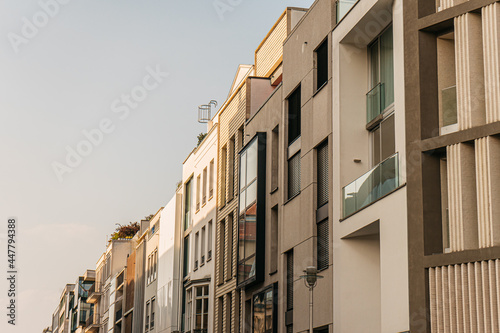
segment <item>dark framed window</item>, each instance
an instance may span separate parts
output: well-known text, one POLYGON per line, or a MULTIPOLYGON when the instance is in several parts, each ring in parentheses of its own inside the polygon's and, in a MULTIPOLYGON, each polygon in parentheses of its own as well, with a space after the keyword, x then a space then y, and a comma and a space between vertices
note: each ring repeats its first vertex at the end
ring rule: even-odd
POLYGON ((394 73, 393 38, 393 30, 391 25, 378 37, 368 46, 368 52, 370 68, 370 88, 373 89, 378 85, 380 85, 380 91, 376 92, 376 93, 380 94, 380 106, 384 109, 394 102, 394 73))
POLYGON ((328 203, 329 199, 329 179, 328 166, 329 162, 328 155, 328 142, 326 141, 317 147, 317 206, 318 208, 328 203))
POLYGON ((263 280, 264 262, 265 202, 265 192, 266 178, 265 171, 266 147, 265 143, 266 137, 266 133, 258 133, 240 153, 239 209, 238 228, 238 283, 241 285, 263 280))
POLYGON ((184 251, 183 270, 183 277, 186 277, 188 274, 190 270, 189 267, 189 235, 184 238, 184 251))
POLYGON ((328 80, 328 37, 320 45, 316 50, 315 53, 317 69, 316 76, 316 90, 321 88, 328 80))
POLYGON ((195 302, 195 316, 194 333, 206 333, 208 329, 208 318, 209 296, 209 285, 202 286, 196 287, 195 302))
POLYGON ((301 87, 299 86, 288 98, 288 144, 292 143, 296 139, 301 135, 301 87))
POLYGON ((265 290, 253 296, 253 333, 272 333, 277 332, 277 308, 276 304, 277 298, 277 288, 273 285, 265 290))

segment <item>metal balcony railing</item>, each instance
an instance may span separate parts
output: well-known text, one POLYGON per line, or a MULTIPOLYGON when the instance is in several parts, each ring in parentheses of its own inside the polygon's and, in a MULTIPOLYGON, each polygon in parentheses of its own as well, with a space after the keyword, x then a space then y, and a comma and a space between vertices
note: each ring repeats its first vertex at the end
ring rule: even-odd
POLYGON ((382 113, 385 107, 385 100, 384 83, 379 83, 371 89, 366 95, 366 109, 367 123, 369 123, 378 116, 382 113))
POLYGON ((98 314, 94 314, 88 317, 86 321, 85 326, 88 327, 95 325, 100 325, 100 315, 98 314))
POLYGON ((399 163, 398 152, 382 162, 360 177, 346 186, 342 189, 343 201, 343 217, 346 217, 356 212, 366 206, 372 203, 399 187, 399 163))

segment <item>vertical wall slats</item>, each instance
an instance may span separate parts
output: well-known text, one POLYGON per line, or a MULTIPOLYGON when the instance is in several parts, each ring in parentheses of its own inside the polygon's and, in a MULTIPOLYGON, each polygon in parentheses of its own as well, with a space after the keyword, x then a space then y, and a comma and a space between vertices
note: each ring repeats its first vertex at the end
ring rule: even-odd
POLYGON ((495 3, 482 8, 482 22, 483 38, 485 86, 485 96, 486 118, 486 122, 489 123, 500 121, 500 36, 500 3, 495 3))
POLYGON ((474 332, 481 333, 494 333, 499 332, 500 322, 500 259, 429 268, 429 280, 431 332, 436 333, 474 332))

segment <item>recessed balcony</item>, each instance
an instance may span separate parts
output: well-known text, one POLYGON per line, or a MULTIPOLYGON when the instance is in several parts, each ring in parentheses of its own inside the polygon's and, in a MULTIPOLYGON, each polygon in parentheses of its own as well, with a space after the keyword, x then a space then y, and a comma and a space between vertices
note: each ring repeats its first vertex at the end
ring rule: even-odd
POLYGON ((95 282, 89 290, 88 293, 87 303, 91 303, 93 304, 97 303, 100 298, 102 295, 101 283, 95 282))
POLYGON ((369 171, 346 186, 342 189, 343 201, 343 218, 347 217, 385 196, 399 187, 399 161, 398 152, 383 161, 369 171))

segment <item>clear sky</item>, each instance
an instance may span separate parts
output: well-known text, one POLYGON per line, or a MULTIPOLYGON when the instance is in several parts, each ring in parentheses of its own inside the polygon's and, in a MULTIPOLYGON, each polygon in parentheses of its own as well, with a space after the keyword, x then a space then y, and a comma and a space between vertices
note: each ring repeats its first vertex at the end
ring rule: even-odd
POLYGON ((115 223, 125 224, 155 212, 169 201, 181 176, 182 162, 196 144, 196 136, 207 128, 197 122, 197 106, 215 99, 222 105, 239 63, 253 64, 255 50, 286 6, 309 7, 314 0, 187 0, 181 1, 159 0, 152 1, 110 0, 2 0, 0 6, 0 258, 3 272, 0 277, 0 332, 39 332, 50 323, 64 285, 75 281, 87 268, 92 269, 105 248, 106 237, 115 229, 115 223), (17 217, 18 314, 16 327, 6 324, 7 288, 6 274, 7 268, 6 236, 8 217, 17 217))

